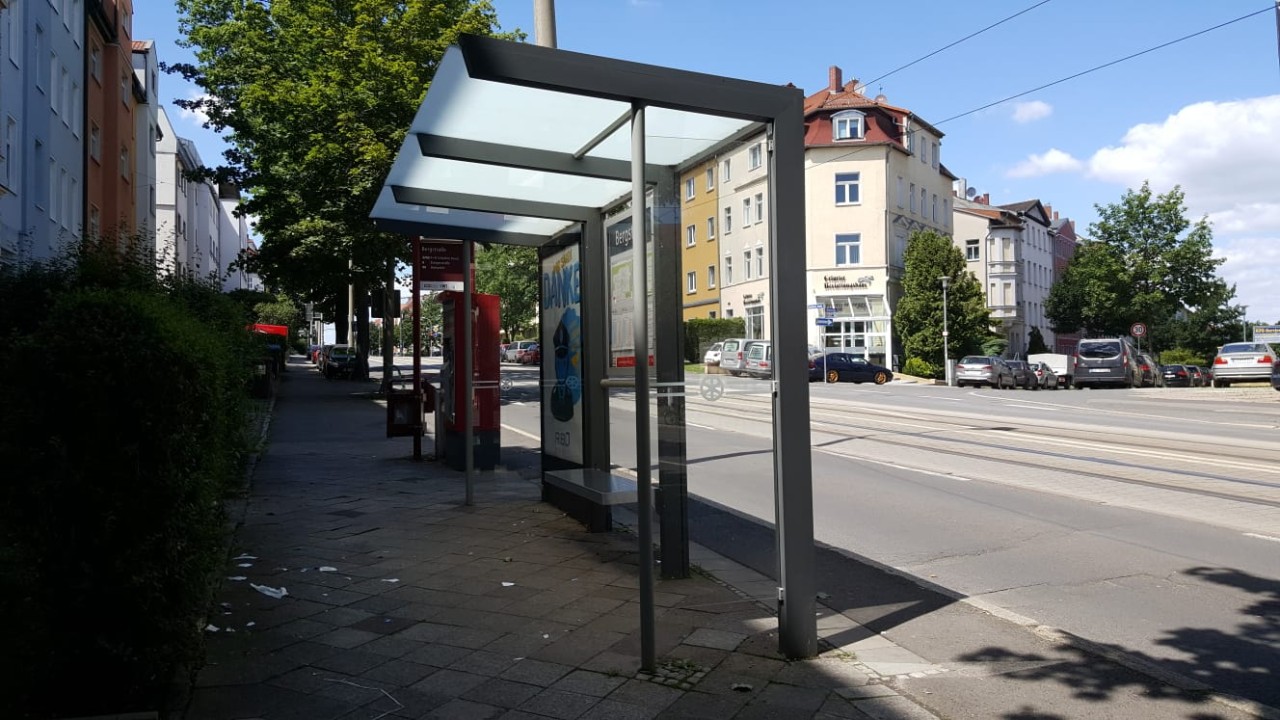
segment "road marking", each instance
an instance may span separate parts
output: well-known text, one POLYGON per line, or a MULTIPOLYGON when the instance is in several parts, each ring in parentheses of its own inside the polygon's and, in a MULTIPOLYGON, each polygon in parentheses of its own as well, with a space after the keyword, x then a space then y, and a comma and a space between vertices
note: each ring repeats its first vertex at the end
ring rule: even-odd
POLYGON ((1280 537, 1276 537, 1254 533, 1244 533, 1245 536, 1269 541, 1274 542, 1280 543, 1280 537))
MULTIPOLYGON (((988 394, 979 394, 974 390, 968 394, 978 397, 990 398, 1007 404, 1012 403, 1021 403, 1025 406, 1036 406, 1048 409, 1059 410, 1064 408, 1075 409, 1086 409, 1079 406, 1007 397, 999 397, 988 394)), ((1179 420, 1203 424, 1237 427, 1271 429, 1276 426, 1272 424, 1242 423, 1221 422, 1190 417, 1180 417, 1179 420)), ((1090 412, 1152 419, 1150 414, 1090 407, 1090 412)))
POLYGON ((937 477, 962 482, 971 482, 973 479, 949 473, 938 472, 867 457, 839 452, 825 448, 814 448, 814 451, 834 456, 893 468, 937 477))
POLYGON ((510 425, 504 423, 500 425, 503 428, 517 434, 540 442, 541 438, 539 435, 532 434, 510 425))

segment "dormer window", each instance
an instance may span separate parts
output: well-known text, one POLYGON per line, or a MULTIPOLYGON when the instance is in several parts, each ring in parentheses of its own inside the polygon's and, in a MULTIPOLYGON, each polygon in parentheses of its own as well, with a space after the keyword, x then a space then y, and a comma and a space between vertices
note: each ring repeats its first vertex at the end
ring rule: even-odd
POLYGON ((832 119, 833 125, 833 140, 860 140, 864 138, 865 120, 863 113, 856 111, 845 111, 835 114, 832 119))

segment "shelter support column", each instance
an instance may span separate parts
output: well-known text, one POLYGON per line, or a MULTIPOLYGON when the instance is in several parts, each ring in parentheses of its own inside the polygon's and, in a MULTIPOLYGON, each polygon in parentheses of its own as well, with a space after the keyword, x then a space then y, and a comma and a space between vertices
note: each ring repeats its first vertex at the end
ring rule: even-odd
POLYGON ((689 557, 686 410, 684 391, 683 325, 682 252, 680 244, 680 205, 674 173, 658 182, 654 190, 652 214, 655 241, 654 300, 655 349, 659 480, 655 507, 660 523, 661 577, 665 579, 689 578, 689 557))
POLYGON ((606 281, 608 262, 603 220, 598 216, 583 223, 580 245, 581 260, 580 287, 582 321, 583 365, 581 369, 583 401, 583 466, 607 472, 611 470, 609 427, 609 392, 602 382, 607 376, 609 361, 609 299, 606 281))

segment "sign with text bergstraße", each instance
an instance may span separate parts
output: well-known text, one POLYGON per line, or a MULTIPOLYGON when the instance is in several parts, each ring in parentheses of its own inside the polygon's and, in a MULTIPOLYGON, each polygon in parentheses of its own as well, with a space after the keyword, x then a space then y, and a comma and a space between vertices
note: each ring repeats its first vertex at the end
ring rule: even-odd
POLYGON ((1276 344, 1280 342, 1280 325, 1255 325, 1253 328, 1253 340, 1256 342, 1276 344))
POLYGON ((457 241, 442 241, 419 239, 421 246, 420 265, 418 269, 419 291, 462 291, 464 287, 464 272, 462 258, 462 243, 457 241))

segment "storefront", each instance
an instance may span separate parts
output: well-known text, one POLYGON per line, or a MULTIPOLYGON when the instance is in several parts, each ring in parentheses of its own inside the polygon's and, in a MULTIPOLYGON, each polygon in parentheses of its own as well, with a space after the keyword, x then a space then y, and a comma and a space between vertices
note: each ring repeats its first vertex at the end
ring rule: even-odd
POLYGON ((820 334, 818 345, 826 352, 842 352, 857 355, 877 364, 891 366, 890 341, 892 328, 889 308, 885 296, 872 288, 876 279, 872 276, 851 277, 844 274, 824 274, 819 282, 826 294, 817 294, 813 303, 822 308, 821 313, 831 323, 817 327, 820 334))

